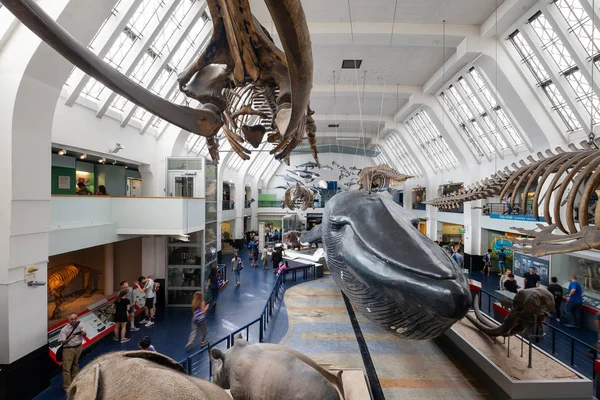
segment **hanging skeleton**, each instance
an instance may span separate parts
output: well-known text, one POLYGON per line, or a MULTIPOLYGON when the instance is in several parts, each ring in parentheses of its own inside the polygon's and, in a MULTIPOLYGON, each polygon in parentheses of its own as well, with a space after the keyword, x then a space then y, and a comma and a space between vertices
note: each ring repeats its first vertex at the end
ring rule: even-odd
POLYGON ((248 0, 206 0, 214 24, 212 36, 204 51, 178 77, 180 89, 185 95, 200 102, 200 107, 196 109, 172 103, 141 87, 109 65, 76 40, 50 17, 32 0, 0 0, 20 21, 74 65, 118 94, 155 115, 183 129, 206 138, 209 153, 214 161, 218 161, 219 138, 225 137, 235 152, 244 160, 248 160, 251 150, 245 143, 256 149, 263 141, 264 135, 268 134, 266 141, 272 144, 271 154, 289 164, 289 154, 307 136, 314 157, 318 164, 316 141, 316 127, 309 104, 313 78, 313 62, 309 30, 300 0, 265 0, 282 44, 283 51, 276 47, 270 33, 252 16, 248 0))
POLYGON ((529 230, 518 228, 511 228, 528 236, 530 238, 513 240, 514 244, 525 246, 522 251, 539 256, 551 254, 557 254, 590 249, 600 249, 600 230, 592 224, 600 220, 600 210, 597 206, 598 197, 596 191, 600 185, 600 150, 591 146, 588 142, 580 142, 580 148, 573 144, 568 146, 571 151, 565 151, 559 147, 553 152, 547 149, 545 157, 542 153, 537 153, 538 161, 531 156, 527 158, 528 162, 520 160, 521 168, 513 163, 513 170, 508 168, 456 195, 443 197, 425 202, 439 208, 454 208, 465 202, 498 196, 502 199, 506 198, 513 213, 524 214, 530 211, 534 218, 541 222, 543 217, 547 225, 537 224, 539 229, 529 230), (526 195, 533 190, 533 196, 526 195), (531 204, 528 210, 528 200, 531 204))
POLYGON ((368 167, 361 169, 358 178, 359 190, 367 190, 369 193, 383 191, 387 191, 391 193, 391 186, 400 184, 413 177, 412 176, 404 175, 399 173, 394 169, 385 164, 381 164, 374 167, 368 167))
POLYGON ((309 189, 305 187, 300 185, 300 183, 295 183, 297 184, 286 189, 282 203, 281 207, 284 209, 287 207, 292 210, 299 208, 304 211, 310 206, 314 207, 314 193, 309 189))

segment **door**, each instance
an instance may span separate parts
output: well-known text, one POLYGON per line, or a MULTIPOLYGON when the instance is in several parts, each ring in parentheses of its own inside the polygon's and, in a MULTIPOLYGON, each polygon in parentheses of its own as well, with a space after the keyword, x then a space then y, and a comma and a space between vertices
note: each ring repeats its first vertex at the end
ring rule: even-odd
POLYGON ((168 196, 173 197, 186 197, 190 198, 195 197, 195 190, 197 185, 196 180, 196 173, 180 173, 170 172, 168 196))

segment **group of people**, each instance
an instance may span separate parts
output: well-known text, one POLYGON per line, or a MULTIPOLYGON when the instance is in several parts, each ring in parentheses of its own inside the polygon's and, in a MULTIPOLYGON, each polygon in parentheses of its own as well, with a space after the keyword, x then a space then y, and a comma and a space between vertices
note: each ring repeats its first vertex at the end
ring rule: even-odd
MULTIPOLYGON (((485 276, 486 272, 488 277, 491 273, 492 265, 492 249, 488 249, 486 253, 484 254, 483 259, 484 266, 482 271, 485 276)), ((505 273, 506 267, 506 263, 507 255, 504 249, 502 249, 497 253, 498 261, 498 265, 499 271, 498 275, 503 276, 505 273)))
MULTIPOLYGON (((79 371, 78 361, 81 355, 83 339, 87 334, 85 324, 78 319, 78 315, 74 313, 69 315, 68 322, 59 332, 59 338, 62 348, 62 364, 63 386, 66 390, 79 371)), ((123 343, 129 342, 130 338, 126 337, 127 326, 129 322, 129 331, 134 332, 141 330, 135 324, 135 310, 133 298, 133 289, 127 281, 121 281, 117 298, 111 306, 114 313, 114 340, 123 343)), ((145 318, 139 323, 149 327, 154 325, 156 293, 160 288, 151 275, 147 277, 140 276, 136 284, 145 293, 145 304, 144 308, 145 318)), ((138 343, 138 347, 142 350, 155 351, 149 336, 143 336, 138 343)))
MULTIPOLYGON (((557 277, 551 277, 551 282, 546 289, 553 295, 555 303, 555 308, 554 315, 557 322, 561 322, 561 310, 564 297, 567 301, 565 307, 566 312, 569 322, 564 326, 579 328, 581 323, 581 309, 583 302, 583 289, 581 285, 577 280, 577 275, 571 275, 569 279, 569 284, 566 296, 564 296, 563 287, 558 282, 557 277)), ((499 289, 508 291, 516 294, 520 288, 515 279, 515 276, 510 269, 506 269, 506 272, 500 277, 499 289)), ((525 289, 540 287, 541 283, 541 279, 534 267, 530 267, 529 271, 523 275, 525 289)), ((597 323, 600 331, 600 317, 597 323)))

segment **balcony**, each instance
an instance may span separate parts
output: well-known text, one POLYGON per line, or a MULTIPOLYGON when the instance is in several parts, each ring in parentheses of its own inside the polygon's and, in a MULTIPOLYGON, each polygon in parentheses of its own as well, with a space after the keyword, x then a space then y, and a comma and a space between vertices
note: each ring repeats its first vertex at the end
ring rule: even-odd
POLYGON ((235 205, 234 201, 230 200, 223 200, 222 203, 222 210, 224 211, 229 210, 233 210, 235 209, 235 205))
POLYGON ((58 254, 82 248, 95 246, 120 240, 119 235, 181 235, 204 229, 205 221, 205 200, 201 198, 155 197, 114 197, 92 196, 52 196, 51 202, 52 212, 51 220, 50 254, 58 254))
POLYGON ((412 209, 415 210, 426 210, 426 204, 422 203, 420 203, 414 202, 412 205, 412 209))

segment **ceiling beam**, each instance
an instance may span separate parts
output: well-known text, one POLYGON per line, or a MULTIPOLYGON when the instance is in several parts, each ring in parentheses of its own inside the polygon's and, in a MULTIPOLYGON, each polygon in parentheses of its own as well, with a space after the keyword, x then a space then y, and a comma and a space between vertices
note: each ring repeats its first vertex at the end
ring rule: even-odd
POLYGON ((538 3, 538 0, 505 0, 498 8, 497 12, 492 13, 484 23, 480 26, 480 36, 483 38, 488 38, 496 36, 496 32, 501 35, 512 26, 515 22, 521 18, 527 18, 531 16, 525 12, 538 3))
POLYGON ((333 123, 354 122, 366 121, 371 122, 392 122, 393 118, 388 116, 370 115, 357 115, 335 114, 324 114, 314 113, 313 118, 317 121, 325 121, 333 123))
POLYGON ((357 85, 342 85, 324 84, 313 85, 311 94, 319 97, 323 97, 323 95, 333 96, 335 87, 335 95, 352 96, 357 96, 357 93, 377 93, 380 95, 385 92, 386 98, 396 97, 395 96, 397 92, 400 98, 406 98, 415 93, 422 93, 422 86, 397 85, 360 85, 357 92, 357 85))

